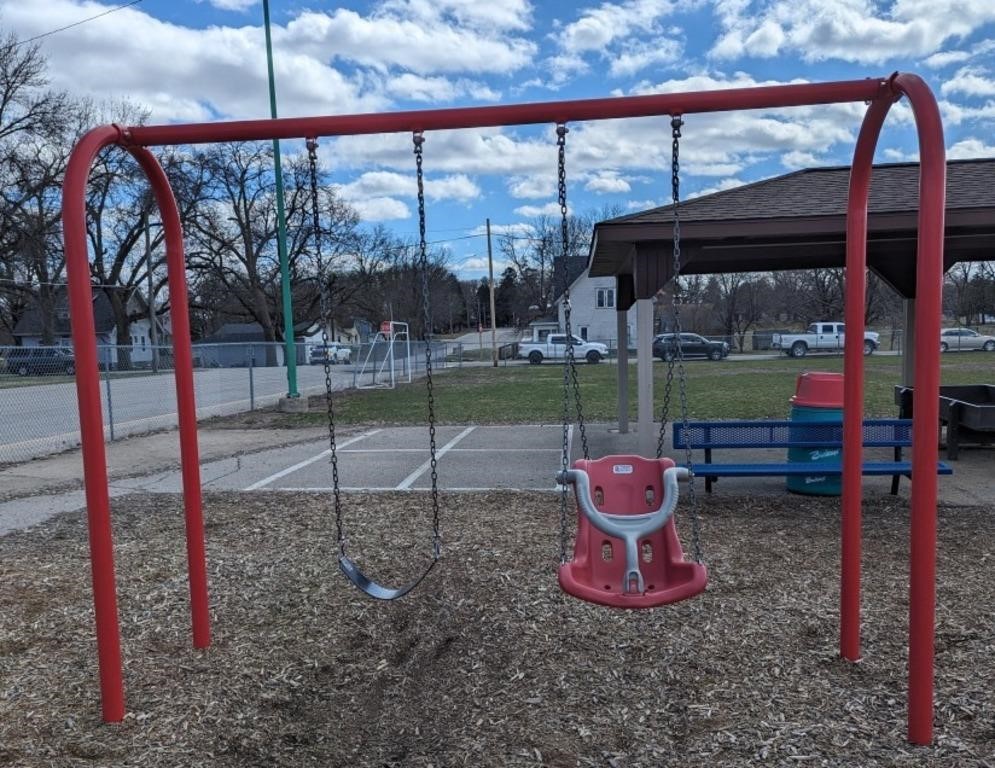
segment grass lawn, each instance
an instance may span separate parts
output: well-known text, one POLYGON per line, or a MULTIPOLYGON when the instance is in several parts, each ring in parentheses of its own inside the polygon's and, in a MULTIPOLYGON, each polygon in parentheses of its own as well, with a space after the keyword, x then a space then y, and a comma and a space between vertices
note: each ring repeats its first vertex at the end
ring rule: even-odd
MULTIPOLYGON (((434 377, 438 422, 442 423, 558 423, 562 417, 562 367, 555 363, 538 366, 522 365, 449 369, 434 377)), ((787 418, 797 375, 808 370, 842 372, 842 357, 821 357, 802 361, 790 359, 722 362, 699 361, 687 362, 689 417, 701 419, 787 418)), ((424 424, 427 411, 424 380, 390 390, 347 391, 336 396, 336 419, 343 424, 424 424)), ((616 417, 617 390, 615 365, 581 365, 578 369, 585 419, 592 421, 613 421, 616 417)), ((878 356, 865 359, 866 416, 894 417, 893 387, 899 381, 901 358, 878 356)), ((943 357, 943 384, 989 383, 995 381, 995 355, 980 353, 951 354, 943 357)), ((657 415, 662 407, 666 367, 658 361, 654 365, 657 415)), ((629 383, 631 416, 636 416, 635 366, 631 366, 629 383)), ((314 413, 292 417, 297 422, 320 424, 325 416, 314 413)), ((670 413, 679 415, 676 381, 670 413)))

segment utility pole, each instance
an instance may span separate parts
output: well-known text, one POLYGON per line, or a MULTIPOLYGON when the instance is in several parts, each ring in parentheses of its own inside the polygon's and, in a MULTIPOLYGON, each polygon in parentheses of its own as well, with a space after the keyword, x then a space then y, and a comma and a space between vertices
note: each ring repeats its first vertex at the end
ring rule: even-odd
POLYGON ((496 342, 496 333, 495 292, 492 253, 490 219, 486 218, 487 248, 489 272, 489 290, 490 304, 492 357, 493 367, 498 367, 498 352, 496 342))
POLYGON ((143 214, 146 265, 147 271, 147 288, 148 310, 150 325, 150 338, 152 357, 152 373, 158 373, 158 343, 157 322, 153 289, 152 258, 150 228, 147 210, 143 214))
MULTIPOLYGON (((293 398, 299 397, 297 386, 296 346, 294 336, 294 332, 289 265, 286 241, 286 230, 280 145, 279 140, 273 139, 277 218, 277 241, 281 278, 282 309, 284 318, 285 356, 288 386, 288 397, 293 398)), ((277 108, 270 25, 269 0, 263 0, 264 25, 271 119, 277 118, 277 108)))

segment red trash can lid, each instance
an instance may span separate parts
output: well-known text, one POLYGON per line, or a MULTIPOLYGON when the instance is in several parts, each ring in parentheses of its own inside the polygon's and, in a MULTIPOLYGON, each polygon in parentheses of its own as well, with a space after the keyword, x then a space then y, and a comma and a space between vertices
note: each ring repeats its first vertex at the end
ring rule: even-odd
POLYGON ((793 405, 820 408, 842 408, 844 396, 843 374, 826 372, 808 372, 798 375, 796 383, 796 394, 789 400, 793 405))

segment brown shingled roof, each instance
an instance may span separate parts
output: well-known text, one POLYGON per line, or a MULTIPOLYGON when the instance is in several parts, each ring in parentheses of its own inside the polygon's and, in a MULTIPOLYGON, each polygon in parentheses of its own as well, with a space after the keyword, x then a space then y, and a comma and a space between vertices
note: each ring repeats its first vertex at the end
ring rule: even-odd
MULTIPOLYGON (((689 259, 683 270, 689 273, 762 271, 843 265, 844 257, 845 212, 850 170, 848 166, 804 170, 687 200, 680 205, 683 249, 689 259)), ((914 254, 918 200, 919 163, 875 165, 872 181, 868 221, 868 264, 906 296, 912 293, 910 265, 914 254)), ((945 257, 947 268, 956 261, 992 259, 995 255, 995 158, 949 161, 947 168, 947 217, 945 257)), ((597 223, 591 251, 591 276, 631 274, 634 248, 666 252, 671 236, 671 205, 597 223)))

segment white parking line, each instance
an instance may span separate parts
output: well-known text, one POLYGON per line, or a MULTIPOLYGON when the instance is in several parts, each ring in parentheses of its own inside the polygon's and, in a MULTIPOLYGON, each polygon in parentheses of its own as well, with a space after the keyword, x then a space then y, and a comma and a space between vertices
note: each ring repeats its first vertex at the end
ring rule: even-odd
MULTIPOLYGON (((324 451, 312 457, 271 475, 244 488, 243 491, 252 491, 260 489, 279 479, 310 465, 321 459, 330 455, 330 449, 325 449, 324 451)), ((337 445, 337 449, 344 448, 361 440, 376 434, 383 430, 377 429, 350 438, 337 445)))
MULTIPOLYGON (((394 489, 399 490, 408 490, 415 481, 426 471, 431 467, 431 457, 407 477, 394 489)), ((458 443, 476 429, 475 425, 467 428, 439 450, 436 454, 436 460, 440 459, 458 443)))

